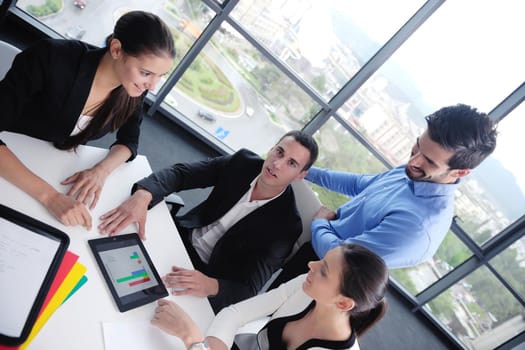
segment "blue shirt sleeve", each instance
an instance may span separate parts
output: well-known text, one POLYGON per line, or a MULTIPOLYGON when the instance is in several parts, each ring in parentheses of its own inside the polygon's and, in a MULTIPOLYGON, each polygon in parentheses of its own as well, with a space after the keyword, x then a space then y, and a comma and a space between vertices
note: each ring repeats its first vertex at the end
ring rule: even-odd
POLYGON ((311 230, 312 234, 311 238, 312 246, 318 257, 322 259, 329 250, 338 246, 343 242, 337 235, 331 227, 329 220, 319 218, 312 221, 311 226, 311 230))
POLYGON ((331 228, 330 221, 323 219, 317 219, 313 221, 311 226, 312 234, 312 246, 317 255, 321 258, 331 249, 345 243, 349 243, 358 244, 366 247, 382 257, 389 268, 400 268, 410 266, 414 266, 424 261, 428 255, 428 251, 430 247, 430 241, 429 232, 409 213, 397 213, 397 215, 391 215, 383 219, 380 225, 365 231, 355 236, 347 238, 343 240, 331 228))
POLYGON ((374 178, 374 175, 367 175, 357 174, 314 167, 313 167, 308 170, 307 175, 305 179, 315 184, 332 191, 353 197, 363 191, 374 178))

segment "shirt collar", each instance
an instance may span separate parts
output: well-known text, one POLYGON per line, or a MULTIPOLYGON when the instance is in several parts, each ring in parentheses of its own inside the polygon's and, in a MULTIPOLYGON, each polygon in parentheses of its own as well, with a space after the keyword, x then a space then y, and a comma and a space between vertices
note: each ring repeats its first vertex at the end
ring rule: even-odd
MULTIPOLYGON (((250 184, 250 187, 246 193, 245 196, 247 199, 248 202, 250 197, 251 198, 252 193, 256 183, 258 180, 260 176, 260 174, 254 178, 250 184)), ((282 191, 273 197, 268 199, 253 201, 256 202, 261 203, 265 203, 275 199, 279 197, 285 191, 287 187, 285 187, 282 191)))

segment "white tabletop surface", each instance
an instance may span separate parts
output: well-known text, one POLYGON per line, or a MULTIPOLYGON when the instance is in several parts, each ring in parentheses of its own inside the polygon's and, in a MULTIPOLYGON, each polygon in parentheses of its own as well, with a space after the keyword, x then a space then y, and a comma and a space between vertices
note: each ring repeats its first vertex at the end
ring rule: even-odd
MULTIPOLYGON (((143 156, 139 156, 134 160, 119 167, 108 177, 97 206, 91 213, 93 220, 93 228, 89 231, 82 227, 68 227, 63 225, 51 215, 35 200, 0 177, 0 203, 59 229, 68 234, 70 238, 69 250, 80 256, 79 262, 87 267, 87 283, 78 290, 72 297, 59 307, 28 348, 32 350, 45 349, 105 349, 104 336, 111 337, 109 331, 103 332, 103 325, 117 326, 124 330, 128 329, 145 344, 151 344, 150 349, 159 348, 158 342, 168 342, 165 348, 182 349, 182 342, 163 336, 159 340, 159 331, 148 325, 156 305, 152 303, 123 313, 119 312, 105 283, 88 246, 87 240, 100 237, 97 228, 100 215, 117 206, 129 196, 132 184, 152 172, 147 159, 143 156), (145 341, 142 335, 132 331, 137 324, 148 329, 144 329, 145 341)), ((26 166, 56 188, 65 193, 68 188, 59 183, 75 172, 90 167, 103 158, 108 150, 87 146, 80 146, 76 152, 57 150, 49 143, 22 135, 1 131, 0 137, 26 166)), ((146 227, 147 239, 143 242, 158 271, 161 276, 168 272, 173 264, 191 269, 191 263, 171 218, 167 207, 164 203, 160 203, 148 212, 146 227)), ((213 313, 207 299, 188 296, 168 296, 188 312, 202 329, 206 329, 211 321, 213 313)), ((123 233, 137 232, 134 225, 125 229, 123 233)), ((116 339, 105 339, 108 344, 116 339)))

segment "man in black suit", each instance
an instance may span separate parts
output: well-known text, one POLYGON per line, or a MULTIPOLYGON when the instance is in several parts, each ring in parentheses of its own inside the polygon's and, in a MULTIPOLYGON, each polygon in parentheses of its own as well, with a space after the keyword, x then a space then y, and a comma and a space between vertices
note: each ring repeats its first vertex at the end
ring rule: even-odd
POLYGON ((184 215, 174 218, 180 234, 196 270, 187 270, 175 266, 164 278, 165 283, 177 295, 189 294, 208 298, 215 312, 228 305, 255 295, 275 271, 280 268, 291 251, 293 244, 301 234, 302 224, 296 208, 291 182, 303 179, 311 165, 315 162, 318 152, 317 144, 312 137, 299 131, 291 131, 283 136, 269 152, 265 161, 253 152, 244 149, 230 155, 193 163, 179 163, 155 173, 135 184, 130 198, 115 209, 103 215, 99 228, 102 233, 112 235, 117 233, 132 222, 138 223, 140 237, 145 238, 144 228, 147 210, 161 201, 170 193, 196 188, 214 187, 208 198, 184 215))

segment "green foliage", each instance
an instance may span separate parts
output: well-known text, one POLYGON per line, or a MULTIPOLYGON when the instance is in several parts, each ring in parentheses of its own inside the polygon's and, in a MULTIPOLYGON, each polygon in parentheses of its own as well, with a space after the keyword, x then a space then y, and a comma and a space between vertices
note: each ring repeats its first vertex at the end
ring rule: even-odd
POLYGON ((523 296, 525 296, 525 284, 524 280, 525 272, 525 267, 521 266, 518 260, 518 256, 517 251, 513 248, 509 248, 494 258, 491 263, 498 272, 503 275, 509 284, 515 288, 517 292, 523 296))
POLYGON ((438 297, 429 302, 429 305, 435 315, 439 315, 443 319, 448 320, 452 320, 454 316, 455 312, 454 307, 454 299, 452 295, 451 290, 447 290, 442 294, 438 297))
POLYGON ((179 81, 177 87, 196 100, 213 109, 221 111, 230 112, 237 110, 240 105, 240 99, 238 91, 233 87, 231 83, 218 67, 202 52, 201 55, 197 58, 179 81))
POLYGON ((413 295, 417 295, 418 291, 415 285, 410 277, 408 273, 405 269, 392 269, 394 270, 390 270, 390 275, 399 283, 413 295))
POLYGON ((446 236, 436 253, 435 258, 438 258, 443 261, 447 262, 450 266, 455 267, 464 262, 468 258, 472 255, 471 251, 462 243, 452 231, 449 231, 446 236))
POLYGON ((462 229, 466 232, 480 245, 487 241, 491 236, 490 230, 485 230, 481 232, 478 232, 481 220, 479 218, 475 218, 461 217, 459 223, 462 229))
POLYGON ((326 168, 362 174, 372 174, 379 173, 386 170, 385 166, 376 158, 361 144, 354 138, 348 135, 346 131, 342 132, 333 128, 334 123, 329 122, 316 136, 316 140, 321 147, 318 165, 326 168))
POLYGON ((201 72, 203 70, 203 66, 200 58, 198 58, 194 60, 189 69, 194 71, 197 72, 201 72))
POLYGON ((326 88, 326 79, 325 75, 320 75, 313 78, 311 84, 318 92, 323 93, 325 92, 326 88))
POLYGON ((349 200, 349 197, 341 194, 330 191, 314 184, 311 184, 313 189, 318 195, 319 200, 327 207, 333 210, 335 210, 343 204, 349 200))
POLYGON ((213 81, 212 78, 209 77, 205 77, 200 79, 200 82, 206 85, 211 85, 213 81))
POLYGON ((39 5, 31 5, 27 6, 26 11, 30 13, 32 15, 36 17, 42 17, 47 16, 53 14, 57 12, 61 9, 63 5, 63 1, 61 0, 46 0, 45 4, 39 5))
MULTIPOLYGON (((467 277, 466 281, 471 284, 471 291, 480 307, 484 310, 493 314, 497 320, 497 324, 501 323, 515 316, 519 315, 523 308, 519 303, 499 282, 486 268, 480 268, 467 277)), ((507 249, 492 260, 492 263, 497 270, 502 273, 510 284, 523 291, 523 277, 524 269, 519 266, 516 259, 517 253, 515 249, 507 249)))

